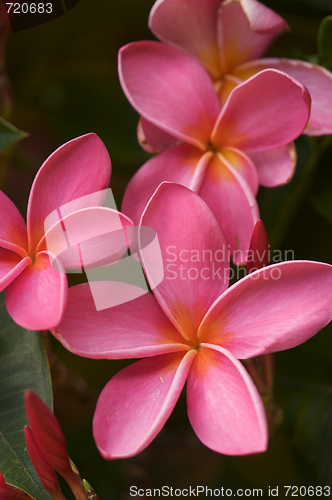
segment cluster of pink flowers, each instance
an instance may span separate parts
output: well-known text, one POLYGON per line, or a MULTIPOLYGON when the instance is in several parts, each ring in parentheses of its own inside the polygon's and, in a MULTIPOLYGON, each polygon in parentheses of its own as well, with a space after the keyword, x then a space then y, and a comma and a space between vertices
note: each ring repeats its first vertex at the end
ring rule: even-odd
MULTIPOLYGON (((332 74, 318 66, 295 60, 259 58, 274 38, 289 28, 283 19, 256 0, 157 0, 150 14, 150 28, 161 41, 141 41, 124 46, 119 53, 119 76, 125 95, 140 115, 137 138, 145 149, 159 153, 139 169, 127 187, 121 212, 103 206, 103 193, 110 181, 111 163, 103 143, 92 133, 63 145, 44 162, 33 184, 27 210, 27 226, 11 201, 0 191, 0 286, 6 290, 6 306, 13 319, 23 327, 39 330, 50 329, 59 341, 74 354, 97 359, 145 358, 120 371, 106 386, 100 395, 94 418, 94 436, 101 454, 108 459, 130 457, 144 449, 163 427, 187 382, 188 417, 196 434, 205 445, 218 452, 233 455, 262 452, 267 449, 268 435, 266 416, 260 394, 241 361, 297 346, 318 332, 332 319, 332 266, 319 262, 289 261, 258 269, 228 288, 229 268, 228 247, 235 264, 246 263, 252 234, 259 217, 256 196, 259 184, 273 188, 291 181, 296 163, 295 140, 302 132, 311 135, 332 133, 332 116, 329 109, 332 98, 332 74), (153 293, 138 292, 135 299, 97 311, 88 283, 68 288, 64 269, 105 265, 104 245, 100 226, 106 226, 108 234, 120 228, 126 238, 107 263, 117 262, 129 247, 138 254, 153 293), (144 240, 143 227, 153 228, 158 237, 164 275, 162 280, 155 252, 144 240), (190 273, 177 272, 184 256, 192 255, 190 273), (70 226, 76 236, 67 246, 63 236, 70 226), (91 239, 91 244, 83 257, 78 243, 91 239), (69 253, 63 260, 56 257, 67 249, 69 253)), ((120 297, 130 295, 133 285, 117 281, 96 281, 93 289, 101 296, 120 297)))

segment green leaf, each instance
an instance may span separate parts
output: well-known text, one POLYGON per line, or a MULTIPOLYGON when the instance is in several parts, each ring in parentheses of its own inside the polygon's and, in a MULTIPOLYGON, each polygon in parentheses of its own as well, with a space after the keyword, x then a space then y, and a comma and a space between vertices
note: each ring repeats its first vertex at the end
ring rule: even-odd
POLYGON ((20 130, 5 120, 0 116, 0 153, 9 146, 28 135, 27 133, 20 130))
POLYGON ((38 333, 23 329, 14 322, 7 313, 4 302, 4 291, 0 295, 0 323, 1 327, 0 336, 0 469, 7 483, 19 488, 37 500, 50 500, 51 496, 45 491, 32 465, 25 445, 24 432, 24 427, 27 423, 23 399, 23 390, 32 389, 52 408, 52 397, 51 382, 47 358, 38 333))
POLYGON ((318 54, 319 64, 332 71, 332 16, 327 16, 329 17, 324 18, 320 25, 318 33, 318 54))

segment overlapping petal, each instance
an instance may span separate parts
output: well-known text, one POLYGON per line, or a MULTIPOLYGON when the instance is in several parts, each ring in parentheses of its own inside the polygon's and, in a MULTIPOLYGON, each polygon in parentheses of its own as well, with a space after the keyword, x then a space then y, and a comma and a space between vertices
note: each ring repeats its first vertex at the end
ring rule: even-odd
POLYGON ((19 211, 12 201, 0 190, 0 246, 14 251, 23 257, 27 256, 27 248, 28 246, 27 241, 26 226, 23 218, 19 211))
POLYGON ((149 26, 152 32, 161 40, 184 50, 196 57, 213 77, 218 77, 219 71, 219 59, 217 37, 217 22, 216 24, 217 12, 222 0, 211 0, 207 1, 197 0, 157 0, 154 5, 150 13, 149 22, 149 26))
POLYGON ((208 204, 217 220, 220 227, 228 243, 234 263, 241 264, 246 261, 251 235, 256 221, 259 217, 258 207, 254 195, 245 180, 237 170, 221 155, 214 155, 208 166, 203 182, 199 190, 198 194, 208 204))
POLYGON ((330 322, 332 315, 332 266, 320 262, 300 261, 288 261, 260 269, 241 280, 227 290, 215 303, 205 317, 200 327, 198 335, 201 341, 218 344, 229 350, 237 358, 244 359, 267 353, 288 349, 300 344, 307 340, 330 322))
POLYGON ((137 134, 138 140, 142 148, 151 153, 157 153, 163 150, 176 145, 182 141, 164 131, 147 120, 143 117, 141 117, 138 126, 137 130, 137 134))
MULTIPOLYGON (((118 359, 151 356, 176 351, 185 351, 189 349, 183 342, 182 337, 164 314, 154 296, 148 292, 142 289, 142 296, 114 307, 97 311, 91 292, 89 283, 69 288, 68 302, 63 319, 53 333, 67 349, 81 356, 97 359, 103 358, 112 359, 118 359), (135 332, 133 335, 133 325, 135 325, 135 332)), ((122 294, 126 300, 131 292, 130 284, 106 281, 93 284, 98 287, 101 294, 118 296, 122 294)))
POLYGON ((111 379, 102 392, 99 398, 94 416, 93 427, 94 437, 98 448, 103 457, 109 459, 122 458, 132 456, 146 448, 162 428, 170 415, 176 403, 183 388, 189 370, 197 351, 190 350, 187 354, 179 353, 172 353, 145 359, 137 362, 122 370, 111 379))
POLYGON ((119 53, 119 75, 122 87, 128 99, 134 108, 145 118, 153 124, 168 133, 199 148, 204 149, 207 144, 216 119, 220 110, 218 99, 212 83, 208 75, 202 67, 188 55, 170 46, 157 42, 144 41, 129 44, 121 49, 119 53))
POLYGON ((59 423, 52 412, 42 400, 34 392, 29 390, 24 392, 24 397, 27 415, 30 427, 33 433, 34 441, 50 465, 59 473, 64 477, 73 473, 69 458, 67 452, 66 442, 60 427, 59 423))
POLYGON ((30 194, 27 212, 27 224, 30 253, 34 251, 44 232, 44 222, 47 216, 67 203, 78 200, 72 207, 72 211, 80 209, 86 206, 96 205, 103 201, 98 198, 98 192, 108 188, 111 174, 111 162, 106 147, 96 134, 88 134, 72 140, 59 148, 48 157, 38 172, 33 183, 30 194), (92 202, 91 197, 80 199, 93 193, 97 193, 92 202))
MULTIPOLYGON (((149 202, 141 220, 141 225, 153 228, 157 233, 160 245, 164 266, 164 279, 154 290, 154 294, 162 308, 172 322, 186 339, 194 340, 199 325, 205 313, 214 300, 228 287, 229 268, 227 244, 214 217, 205 202, 190 190, 177 184, 163 183, 157 190, 149 202), (214 274, 215 269, 220 271, 214 274), (190 209, 190 217, 187 216, 190 209)), ((142 264, 150 283, 154 281, 155 266, 153 256, 146 254, 141 250, 142 264)))
POLYGON ((254 164, 248 155, 237 149, 230 147, 224 147, 220 152, 222 156, 225 163, 229 164, 237 170, 245 180, 251 189, 254 195, 257 195, 258 190, 259 186, 259 181, 257 171, 254 164))
POLYGON ((219 50, 222 74, 229 72, 238 65, 247 61, 260 57, 276 36, 288 29, 288 25, 280 16, 261 3, 254 0, 235 0, 228 2, 221 2, 218 19, 218 32, 219 50))
POLYGON ((51 260, 55 266, 54 260, 55 256, 45 251, 38 254, 33 265, 26 267, 14 281, 8 285, 6 292, 5 301, 7 309, 9 313, 16 323, 25 328, 33 330, 45 330, 56 326, 60 321, 63 314, 67 298, 67 279, 63 269, 54 270, 51 264, 51 260))
POLYGON ((210 158, 211 154, 203 155, 202 151, 195 147, 185 144, 183 144, 165 151, 154 157, 144 164, 137 172, 130 181, 125 193, 122 206, 122 211, 132 219, 135 225, 138 225, 140 218, 147 203, 161 182, 165 181, 174 182, 184 185, 193 190, 198 190, 203 178, 205 170, 210 158))
POLYGON ((26 257, 22 259, 17 253, 11 251, 6 249, 0 248, 0 291, 4 290, 28 265, 32 262, 30 257, 26 257))
POLYGON ((287 59, 264 58, 260 60, 255 60, 240 66, 235 70, 234 74, 240 78, 245 79, 250 77, 254 74, 267 68, 273 68, 288 74, 303 84, 309 91, 312 101, 311 112, 309 122, 303 133, 310 135, 317 135, 330 134, 332 131, 332 119, 328 103, 332 100, 332 73, 320 66, 303 61, 287 59))
POLYGON ((212 450, 229 455, 239 455, 262 452, 267 449, 268 434, 263 403, 253 382, 241 363, 226 350, 221 347, 209 344, 202 344, 200 351, 194 360, 188 376, 187 387, 187 394, 188 416, 194 430, 201 441, 212 450))
POLYGON ((231 93, 219 116, 212 135, 212 142, 215 147, 232 146, 246 152, 257 151, 262 151, 279 147, 289 143, 301 134, 308 120, 310 111, 310 95, 304 86, 285 74, 275 70, 265 70, 252 77, 234 89, 231 93))
POLYGON ((287 23, 274 12, 262 4, 254 0, 229 1, 215 0, 204 1, 194 0, 158 0, 154 5, 150 13, 149 26, 152 32, 161 40, 184 50, 197 58, 214 79, 218 79, 224 72, 229 70, 236 65, 260 56, 275 37, 288 29, 287 23))
POLYGON ((259 184, 268 187, 274 187, 286 184, 291 180, 294 174, 296 165, 297 155, 295 146, 292 141, 290 144, 264 151, 257 151, 249 153, 248 155, 252 160, 256 168, 258 174, 259 184))
POLYGON ((51 465, 46 458, 36 442, 33 433, 29 427, 25 425, 24 429, 26 445, 29 453, 30 459, 36 471, 38 476, 46 490, 47 491, 54 494, 53 498, 59 495, 60 486, 58 480, 54 471, 51 465))

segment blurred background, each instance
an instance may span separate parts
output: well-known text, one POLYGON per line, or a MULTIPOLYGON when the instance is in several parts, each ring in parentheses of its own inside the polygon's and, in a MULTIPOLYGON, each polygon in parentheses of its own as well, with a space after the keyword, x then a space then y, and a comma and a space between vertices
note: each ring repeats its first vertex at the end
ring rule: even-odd
MULTIPOLYGON (((248 457, 226 457, 210 451, 198 441, 188 421, 184 393, 162 432, 146 450, 132 459, 108 462, 101 458, 93 442, 91 424, 94 407, 99 393, 111 376, 129 363, 125 361, 94 361, 73 356, 52 339, 51 346, 62 365, 54 364, 54 386, 55 412, 65 432, 69 454, 81 473, 92 485, 102 500, 129 498, 129 486, 155 488, 167 485, 177 488, 204 485, 214 488, 264 488, 279 486, 279 498, 284 498, 284 485, 332 486, 332 329, 330 325, 301 347, 275 355, 275 401, 280 408, 277 412, 280 423, 273 436, 267 453, 248 457)), ((124 96, 117 77, 117 53, 121 46, 132 41, 154 38, 147 26, 148 14, 155 0, 81 0, 72 10, 49 23, 9 35, 5 55, 5 67, 11 86, 10 94, 5 90, 5 118, 30 135, 2 154, 0 161, 0 187, 14 202, 25 216, 28 194, 35 174, 47 156, 66 141, 88 132, 96 132, 108 148, 113 167, 111 186, 119 208, 128 180, 150 156, 137 144, 136 131, 138 116, 124 96)), ((312 139, 304 136, 297 141, 298 163, 295 177, 289 185, 274 189, 260 189, 258 199, 262 218, 268 230, 272 249, 293 250, 296 259, 311 259, 332 263, 332 142, 326 137, 312 139)), ((319 25, 324 17, 332 14, 332 0, 267 0, 263 2, 284 17, 292 27, 292 33, 281 36, 269 49, 268 55, 317 61, 317 36, 319 25)), ((73 497, 65 488, 67 500, 73 497)))

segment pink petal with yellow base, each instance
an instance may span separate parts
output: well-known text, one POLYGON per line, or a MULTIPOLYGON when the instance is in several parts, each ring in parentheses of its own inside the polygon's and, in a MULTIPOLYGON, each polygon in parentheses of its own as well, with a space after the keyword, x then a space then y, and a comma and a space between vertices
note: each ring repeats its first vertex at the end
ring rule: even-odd
MULTIPOLYGON (((162 309, 174 325, 187 340, 195 338, 198 327, 209 306, 228 286, 229 268, 227 244, 216 221, 207 205, 198 197, 193 195, 191 191, 179 185, 163 183, 157 190, 147 206, 142 216, 140 224, 152 228, 157 232, 164 265, 164 279, 154 290, 154 294, 162 309), (211 271, 212 264, 219 269, 220 273, 213 277, 211 271), (198 231, 197 227, 198 221, 205 220, 198 231), (188 218, 188 207, 190 207, 190 218, 188 218)), ((154 265, 153 256, 149 260, 142 251, 142 264, 148 279, 150 283, 154 281, 154 265)))
POLYGON ((153 6, 149 18, 149 26, 152 32, 162 41, 168 43, 186 51, 200 61, 208 72, 213 75, 218 76, 219 58, 217 40, 217 28, 216 19, 221 0, 212 0, 208 1, 194 0, 157 0, 153 6))
POLYGON ((143 41, 132 43, 122 48, 119 53, 119 76, 122 87, 129 101, 138 112, 151 123, 173 136, 197 147, 203 149, 208 142, 212 130, 220 109, 219 102, 212 83, 205 70, 189 56, 173 47, 156 42, 143 41))
POLYGON ((332 292, 332 269, 330 265, 318 262, 302 261, 289 261, 263 268, 247 276, 228 289, 212 306, 202 322, 198 335, 201 341, 221 345, 230 351, 236 358, 245 359, 262 354, 289 349, 306 341, 330 322, 332 315, 332 303, 330 299, 332 292))
POLYGON ((201 150, 193 146, 186 144, 183 144, 169 149, 152 158, 140 168, 130 181, 124 195, 122 207, 122 211, 129 216, 136 226, 138 224, 141 216, 146 205, 153 194, 160 184, 164 181, 175 182, 188 187, 195 191, 199 189, 202 180, 211 155, 210 152, 204 155, 201 150))
POLYGON ((233 68, 242 63, 260 57, 276 36, 289 29, 287 23, 278 15, 270 9, 261 3, 254 0, 232 0, 230 1, 221 1, 218 18, 218 39, 221 71, 224 73, 230 72, 233 68))
POLYGON ((225 236, 232 254, 233 261, 238 264, 245 264, 251 236, 255 223, 259 217, 258 207, 254 195, 245 180, 235 167, 234 167, 220 154, 213 157, 208 166, 204 180, 199 190, 198 194, 213 208, 213 212, 223 233, 225 236))
POLYGON ((29 199, 27 213, 27 225, 30 251, 34 251, 44 232, 44 221, 51 213, 67 203, 77 200, 71 211, 77 210, 85 207, 85 201, 91 205, 97 205, 96 199, 94 204, 89 198, 81 200, 81 198, 92 193, 96 193, 109 187, 111 172, 111 162, 106 147, 96 134, 88 134, 72 140, 59 148, 48 157, 38 172, 32 186, 29 199))
POLYGON ((199 352, 194 360, 188 376, 187 387, 187 400, 189 420, 195 432, 201 441, 212 450, 229 455, 240 455, 265 452, 267 448, 268 433, 264 408, 261 398, 252 380, 241 363, 226 350, 219 346, 203 343, 199 352))
POLYGON ((11 200, 0 190, 0 246, 14 251, 23 257, 27 256, 27 249, 28 247, 26 229, 26 225, 22 216, 17 208, 11 200))
POLYGON ((269 58, 262 58, 264 59, 252 61, 237 68, 235 72, 236 76, 245 79, 267 68, 273 68, 279 71, 286 73, 300 82, 308 89, 312 100, 311 112, 309 122, 303 133, 309 135, 320 135, 332 133, 332 119, 328 103, 332 101, 332 73, 321 66, 298 60, 269 58))
POLYGON ((241 151, 235 148, 229 147, 224 147, 220 152, 224 162, 237 170, 241 175, 249 186, 254 195, 256 196, 258 191, 259 185, 259 181, 256 166, 250 157, 241 151))
POLYGON ((67 298, 67 280, 66 275, 63 269, 53 269, 51 262, 56 266, 55 256, 47 252, 39 252, 33 265, 26 267, 16 279, 8 285, 6 292, 5 301, 7 309, 10 315, 16 323, 25 328, 33 330, 45 330, 56 326, 60 321, 63 314, 67 298))
MULTIPOLYGON (((164 314, 156 299, 151 293, 143 291, 144 295, 133 300, 114 307, 97 311, 88 283, 69 288, 67 308, 62 321, 53 333, 67 349, 78 355, 95 359, 118 359, 150 356, 177 351, 185 351, 189 349, 183 338, 164 314), (132 327, 135 323, 135 336, 132 335, 132 327), (96 335, 91 335, 91 329, 95 329, 96 335)), ((130 284, 105 281, 96 283, 101 293, 108 296, 112 294, 116 296, 125 288, 126 294, 130 293, 130 284)))
POLYGON ((267 150, 279 147, 290 142, 300 135, 309 118, 310 110, 310 96, 305 87, 290 77, 275 70, 265 70, 254 76, 235 88, 231 93, 220 114, 211 137, 212 142, 215 147, 231 146, 246 152, 267 150))
POLYGON ((191 351, 186 354, 178 353, 167 354, 146 359, 137 362, 122 370, 110 380, 100 395, 97 405, 93 423, 93 430, 98 449, 104 458, 111 459, 129 457, 135 455, 147 447, 160 431, 171 413, 179 397, 184 385, 192 362, 197 351, 191 351))
POLYGON ((23 259, 16 253, 6 249, 0 248, 0 291, 4 290, 24 269, 32 262, 30 257, 26 257, 23 259))

